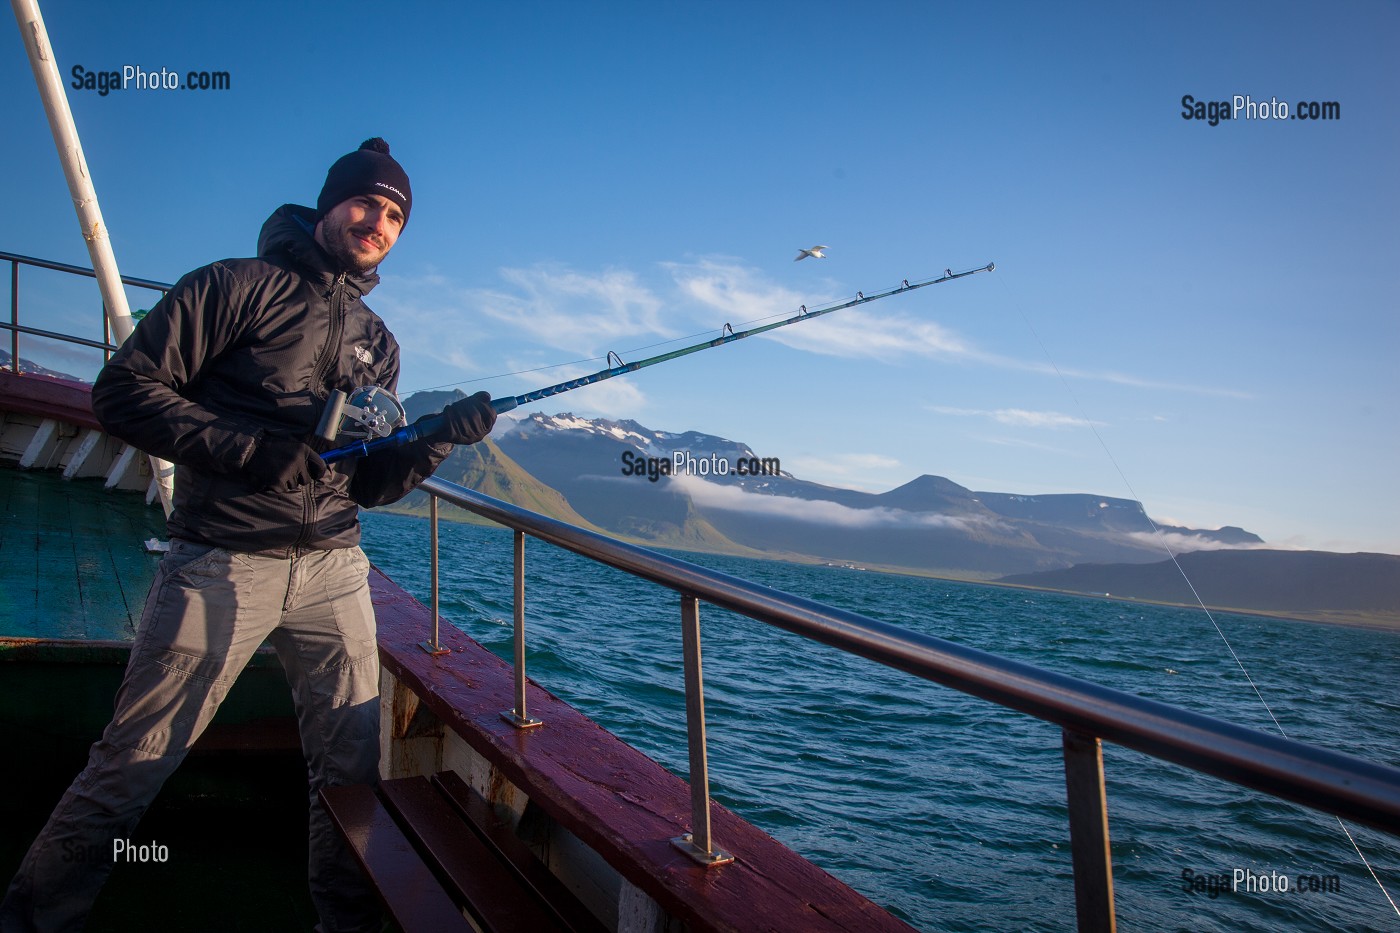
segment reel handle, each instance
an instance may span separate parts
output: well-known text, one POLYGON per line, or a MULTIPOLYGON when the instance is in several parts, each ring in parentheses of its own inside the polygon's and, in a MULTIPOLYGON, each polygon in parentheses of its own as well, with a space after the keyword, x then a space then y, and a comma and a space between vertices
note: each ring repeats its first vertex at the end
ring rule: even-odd
POLYGON ((324 411, 315 433, 316 437, 327 442, 333 442, 338 433, 344 408, 348 397, 344 391, 338 389, 330 390, 324 411))

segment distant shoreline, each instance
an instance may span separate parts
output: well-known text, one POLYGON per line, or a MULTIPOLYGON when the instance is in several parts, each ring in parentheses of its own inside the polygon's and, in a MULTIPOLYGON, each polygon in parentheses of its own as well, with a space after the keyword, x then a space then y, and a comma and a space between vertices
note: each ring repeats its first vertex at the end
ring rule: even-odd
MULTIPOLYGON (((1126 604, 1200 610, 1201 604, 1160 601, 1141 598, 995 581, 954 574, 819 558, 739 555, 718 551, 697 551, 653 545, 644 546, 681 553, 717 554, 812 566, 829 566, 833 568, 939 580, 984 586, 1070 596, 1126 604)), ((1206 609, 1213 613, 1224 613, 1389 632, 1400 634, 1400 617, 1380 613, 1345 610, 1300 610, 1290 611, 1206 605, 1206 609)))
MULTIPOLYGON (((1285 611, 1206 605, 1208 611, 1270 618, 1400 633, 1400 617, 1391 617, 1376 613, 1369 613, 1346 610, 1285 611)), ((1122 603, 1199 610, 1202 605, 1195 603, 1177 603, 1106 594, 1099 594, 1073 590, 986 581, 963 581, 1004 588, 1050 593, 1122 603)))
MULTIPOLYGON (((948 581, 952 582, 1078 597, 1124 604, 1200 610, 1200 604, 1162 601, 1068 589, 1001 582, 954 573, 872 564, 793 554, 773 554, 760 552, 736 553, 723 550, 699 550, 657 544, 609 533, 611 538, 651 549, 682 554, 705 554, 810 566, 828 566, 833 568, 948 581)), ((1265 618, 1374 630, 1400 634, 1400 616, 1348 610, 1279 610, 1206 605, 1211 613, 1227 613, 1265 618)), ((444 509, 443 520, 482 525, 493 525, 505 531, 509 529, 469 513, 450 515, 444 509)), ((390 507, 373 510, 378 513, 425 519, 426 516, 404 509, 390 507)))

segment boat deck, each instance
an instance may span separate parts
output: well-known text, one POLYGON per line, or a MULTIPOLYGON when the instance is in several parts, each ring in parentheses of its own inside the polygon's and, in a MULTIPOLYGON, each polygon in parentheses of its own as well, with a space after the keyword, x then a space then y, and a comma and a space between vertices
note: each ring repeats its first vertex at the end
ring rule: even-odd
MULTIPOLYGON (((107 722, 159 555, 145 553, 143 540, 166 537, 162 514, 138 493, 106 491, 101 480, 66 480, 55 470, 20 470, 12 463, 0 462, 0 740, 13 757, 0 807, 0 885, 7 885, 29 844, 107 722)), ((168 863, 119 864, 95 907, 89 928, 114 931, 162 929, 305 931, 316 922, 306 887, 306 784, 286 684, 275 656, 263 651, 240 679, 215 722, 145 816, 133 841, 165 843, 171 852, 168 863), (175 891, 179 896, 161 896, 158 921, 151 914, 155 893, 175 891)))
POLYGON ((65 480, 54 472, 21 470, 0 463, 0 516, 4 527, 0 547, 0 636, 14 638, 51 638, 130 642, 159 557, 145 552, 140 542, 166 536, 160 510, 146 506, 139 495, 112 495, 99 480, 65 480))

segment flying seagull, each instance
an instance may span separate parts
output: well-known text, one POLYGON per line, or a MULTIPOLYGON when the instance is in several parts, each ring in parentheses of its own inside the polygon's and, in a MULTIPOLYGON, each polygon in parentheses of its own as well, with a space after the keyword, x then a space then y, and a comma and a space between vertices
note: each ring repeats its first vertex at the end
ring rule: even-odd
POLYGON ((808 257, 817 258, 817 259, 826 258, 823 251, 830 247, 823 245, 818 245, 808 249, 800 249, 794 261, 800 261, 808 257))

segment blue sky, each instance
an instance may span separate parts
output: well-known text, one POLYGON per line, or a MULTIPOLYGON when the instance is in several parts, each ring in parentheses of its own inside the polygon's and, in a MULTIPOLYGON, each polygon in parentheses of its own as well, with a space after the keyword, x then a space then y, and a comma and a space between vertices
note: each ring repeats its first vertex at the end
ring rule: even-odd
MULTIPOLYGON (((510 395, 602 367, 600 362, 493 380, 497 374, 619 352, 720 328, 996 261, 996 272, 917 291, 579 391, 542 407, 740 439, 804 479, 880 491, 933 472, 975 489, 1028 493, 1087 492, 1141 498, 1154 518, 1200 526, 1241 525, 1279 546, 1400 552, 1398 369, 1400 85, 1400 7, 1393 3, 1098 5, 878 3, 620 3, 96 4, 50 0, 42 5, 61 68, 229 71, 230 91, 67 91, 123 272, 166 282, 214 258, 251 254, 263 219, 282 202, 313 203, 330 162, 372 134, 387 137, 414 182, 415 209, 370 301, 403 343, 405 390, 456 383, 510 395), (1203 100, 1338 101, 1337 122, 1183 120, 1184 94, 1203 100), (798 248, 829 243, 828 259, 792 262, 798 248)), ((0 157, 14 211, 0 250, 89 264, 16 29, 0 57, 9 133, 0 157)), ((95 317, 95 287, 56 301, 26 272, 26 323, 57 328, 95 317)))

